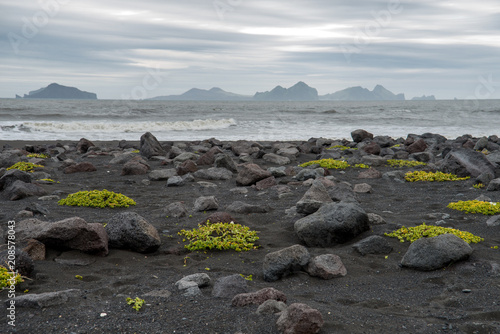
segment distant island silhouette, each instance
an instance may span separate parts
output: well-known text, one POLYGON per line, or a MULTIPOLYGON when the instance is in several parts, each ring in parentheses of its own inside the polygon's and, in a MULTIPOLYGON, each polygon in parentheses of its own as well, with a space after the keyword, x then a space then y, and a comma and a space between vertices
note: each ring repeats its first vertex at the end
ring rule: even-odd
POLYGON ((44 87, 34 91, 31 91, 23 97, 16 95, 16 98, 42 99, 83 99, 96 100, 98 96, 94 93, 82 91, 74 87, 69 87, 61 85, 56 83, 52 83, 46 87, 44 87))

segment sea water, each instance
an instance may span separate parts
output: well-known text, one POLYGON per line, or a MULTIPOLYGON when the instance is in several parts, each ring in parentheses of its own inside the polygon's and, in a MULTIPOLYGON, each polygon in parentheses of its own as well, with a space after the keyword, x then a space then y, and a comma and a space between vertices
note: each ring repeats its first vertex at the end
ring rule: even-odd
POLYGON ((452 139, 467 133, 475 137, 500 135, 500 100, 375 101, 367 102, 327 101, 299 102, 229 101, 161 101, 94 100, 0 99, 0 140, 25 140, 29 141, 62 140, 78 140, 83 137, 92 140, 138 140, 146 132, 152 132, 160 141, 181 141, 202 140, 214 137, 220 140, 306 140, 312 137, 320 137, 338 139, 351 139, 350 132, 357 129, 364 129, 376 135, 387 135, 394 138, 405 137, 409 134, 437 133, 452 139))

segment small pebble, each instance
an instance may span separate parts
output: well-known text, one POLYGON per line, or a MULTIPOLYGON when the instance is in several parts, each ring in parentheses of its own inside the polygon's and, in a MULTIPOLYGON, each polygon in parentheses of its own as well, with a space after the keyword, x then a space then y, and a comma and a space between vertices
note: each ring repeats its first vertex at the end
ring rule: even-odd
POLYGON ((471 290, 469 289, 463 289, 462 292, 465 293, 471 293, 471 290))

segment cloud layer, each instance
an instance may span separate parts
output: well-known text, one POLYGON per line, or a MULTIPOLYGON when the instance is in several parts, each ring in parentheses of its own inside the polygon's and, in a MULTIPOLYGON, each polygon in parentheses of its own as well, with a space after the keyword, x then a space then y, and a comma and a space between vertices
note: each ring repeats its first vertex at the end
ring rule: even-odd
POLYGON ((372 89, 374 85, 381 84, 396 93, 405 92, 407 97, 434 94, 439 98, 500 98, 500 75, 498 64, 500 53, 500 4, 497 0, 474 1, 399 1, 395 0, 325 1, 192 0, 169 2, 154 0, 133 1, 127 0, 113 1, 33 0, 2 5, 0 24, 2 36, 0 42, 0 97, 13 97, 55 82, 93 92, 106 99, 140 98, 181 93, 193 87, 206 88, 217 86, 236 93, 251 94, 258 90, 272 89, 275 85, 290 86, 301 80, 318 89, 320 94, 330 93, 347 87, 360 85, 372 89))

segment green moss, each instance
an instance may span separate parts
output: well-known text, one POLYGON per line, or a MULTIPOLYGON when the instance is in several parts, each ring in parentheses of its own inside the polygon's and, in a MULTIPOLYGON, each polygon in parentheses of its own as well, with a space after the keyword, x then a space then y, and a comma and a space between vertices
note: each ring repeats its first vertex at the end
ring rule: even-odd
POLYGON ((118 207, 129 207, 130 205, 134 205, 137 203, 135 201, 121 194, 112 192, 105 189, 101 191, 97 190, 89 191, 82 191, 72 194, 68 195, 68 198, 62 199, 57 203, 60 205, 74 206, 95 207, 102 208, 109 207, 113 208, 118 207))
POLYGON ((471 177, 465 177, 461 178, 453 174, 438 172, 413 171, 415 172, 409 172, 405 174, 405 180, 411 182, 424 181, 433 182, 456 181, 460 181, 469 179, 471 177))
POLYGON ((471 201, 464 201, 454 202, 450 203, 447 207, 451 209, 462 211, 468 213, 480 213, 486 215, 494 215, 500 213, 500 202, 489 202, 483 201, 473 200, 471 201))
POLYGON ((417 161, 405 160, 393 159, 389 159, 388 161, 387 159, 387 164, 392 167, 410 167, 423 166, 427 165, 426 163, 417 161))
POLYGON ((353 148, 341 145, 336 145, 332 146, 326 149, 328 150, 335 149, 339 149, 343 151, 346 150, 358 150, 358 148, 353 148))
POLYGON ((366 169, 370 168, 370 166, 365 164, 356 164, 355 163, 354 168, 359 168, 366 169))
POLYGON ((8 288, 12 285, 17 285, 22 282, 24 281, 20 274, 18 273, 13 273, 3 266, 0 266, 0 289, 8 288))
POLYGON ((481 183, 477 183, 479 184, 474 184, 473 187, 477 189, 481 189, 485 187, 485 185, 481 183))
POLYGON ((45 166, 27 162, 19 162, 7 168, 7 170, 16 169, 27 172, 33 172, 35 168, 42 168, 45 166))
POLYGON ((185 237, 182 242, 190 241, 186 246, 184 247, 191 251, 211 249, 225 250, 246 251, 259 248, 253 244, 260 238, 256 235, 259 232, 250 230, 249 227, 233 223, 217 223, 211 224, 208 222, 204 224, 199 224, 198 228, 191 230, 181 230, 178 234, 185 237))
POLYGON ((321 167, 331 169, 345 169, 349 167, 351 166, 347 163, 347 162, 339 160, 329 159, 323 159, 319 160, 316 160, 307 162, 300 165, 298 166, 302 167, 306 167, 308 166, 317 164, 321 167))
POLYGON ((408 241, 413 242, 423 237, 434 237, 443 234, 453 234, 459 237, 468 243, 477 243, 485 240, 482 238, 474 235, 468 232, 458 230, 458 229, 449 228, 437 226, 427 225, 424 223, 418 226, 412 227, 403 227, 391 233, 385 233, 386 236, 391 237, 398 238, 401 242, 408 241))
POLYGON ((34 158, 41 158, 43 159, 50 158, 50 156, 46 154, 40 153, 30 153, 32 154, 28 154, 27 157, 34 158))
POLYGON ((128 305, 132 305, 132 308, 136 310, 137 311, 139 311, 142 307, 145 302, 146 301, 142 299, 138 297, 137 297, 134 299, 133 299, 129 297, 126 300, 128 305))

